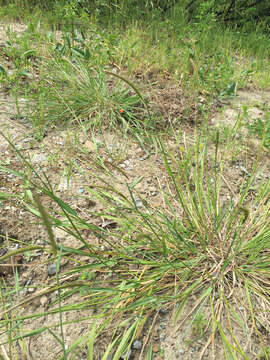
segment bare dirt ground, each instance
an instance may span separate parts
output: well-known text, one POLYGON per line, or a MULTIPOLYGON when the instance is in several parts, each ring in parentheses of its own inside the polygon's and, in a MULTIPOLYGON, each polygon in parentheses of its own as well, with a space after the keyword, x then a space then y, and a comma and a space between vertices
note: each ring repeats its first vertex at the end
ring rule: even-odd
MULTIPOLYGON (((119 132, 90 135, 77 128, 52 132, 41 141, 34 140, 30 129, 15 119, 14 114, 16 113, 12 98, 0 92, 0 129, 36 168, 42 168, 46 173, 58 195, 87 219, 87 210, 92 209, 97 211, 102 209, 102 204, 97 203, 85 189, 85 185, 96 184, 97 167, 92 164, 101 160, 109 167, 113 162, 122 172, 114 170, 120 190, 125 191, 126 182, 131 183, 140 176, 144 177, 136 188, 139 195, 146 199, 157 207, 164 207, 163 199, 160 195, 160 189, 166 187, 168 182, 161 156, 154 150, 148 154, 135 141, 123 138, 119 132), (77 170, 74 166, 68 175, 66 170, 71 160, 78 165, 77 170)), ((179 324, 173 325, 171 309, 166 309, 154 319, 151 335, 156 360, 161 359, 171 360, 178 359, 186 360, 197 359, 204 353, 202 359, 224 359, 221 345, 215 349, 214 356, 208 347, 204 352, 209 337, 196 337, 192 329, 182 328, 179 324)), ((40 294, 39 290, 48 287, 53 280, 48 274, 49 256, 37 253, 29 258, 18 257, 13 261, 17 263, 20 284, 26 286, 15 299, 15 303, 22 301, 27 295, 31 300, 18 310, 13 309, 16 315, 28 315, 45 311, 57 297, 56 293, 40 294)), ((34 218, 15 204, 1 202, 0 229, 3 236, 2 241, 1 255, 17 246, 11 239, 13 237, 26 244, 43 244, 47 239, 47 234, 34 218)), ((270 105, 270 93, 257 90, 239 90, 237 96, 211 118, 211 128, 233 127, 239 114, 243 113, 243 106, 246 106, 250 118, 264 116, 262 105, 270 105)), ((257 142, 244 137, 248 134, 243 129, 243 133, 239 132, 240 153, 236 155, 237 162, 228 169, 227 180, 235 189, 244 172, 252 166, 252 159, 256 156, 257 142)), ((53 337, 46 331, 27 340, 26 358, 54 360, 60 356, 62 349, 53 337)), ((64 326, 64 336, 67 347, 71 345, 74 339, 85 334, 93 322, 93 310, 63 312, 63 322, 67 321, 71 322, 77 318, 85 318, 85 321, 64 326)), ((3 166, 23 171, 22 164, 16 153, 2 137, 0 143, 0 161, 3 166)), ((0 192, 17 193, 22 191, 20 180, 15 175, 0 171, 0 192)), ((24 322, 24 329, 32 330, 42 327, 49 327, 59 321, 59 314, 51 314, 35 320, 29 319, 24 322)), ((0 274, 8 285, 14 282, 13 267, 9 263, 0 265, 0 274)), ((59 230, 55 229, 56 240, 68 246, 76 246, 74 238, 59 230)), ((252 359, 256 358, 260 347, 258 338, 252 340, 247 351, 252 359)), ((193 125, 187 122, 183 128, 188 144, 193 142, 193 125)), ((164 108, 176 113, 182 104, 176 101, 171 108, 172 97, 168 96, 168 103, 164 102, 164 108)), ((269 155, 266 151, 262 161, 265 166, 263 176, 267 179, 270 174, 270 164, 269 155)), ((105 337, 98 343, 97 360, 106 348, 107 341, 105 337)), ((74 265, 63 260, 61 267, 63 274, 74 265)), ((77 294, 66 301, 65 305, 75 303, 81 295, 77 294)), ((0 43, 5 42, 5 30, 3 25, 0 29, 0 43)), ((192 309, 196 300, 192 298, 187 306, 186 314, 192 309)), ((19 32, 25 29, 24 25, 13 24, 12 28, 19 32)), ((87 359, 86 350, 82 350, 76 359, 87 359)), ((71 281, 75 278, 60 275, 60 282, 71 281)), ((173 149, 177 146, 173 139, 169 139, 167 146, 173 149)), ((239 330, 239 335, 244 346, 247 336, 239 330)), ((133 350, 132 359, 140 359, 139 351, 133 350)), ((142 334, 142 342, 146 341, 146 335, 142 334)), ((206 316, 210 309, 205 308, 206 316)), ((248 121, 244 117, 242 121, 248 121)), ((100 170, 102 176, 104 170, 100 170)), ((0 338, 3 341, 3 334, 0 338)))

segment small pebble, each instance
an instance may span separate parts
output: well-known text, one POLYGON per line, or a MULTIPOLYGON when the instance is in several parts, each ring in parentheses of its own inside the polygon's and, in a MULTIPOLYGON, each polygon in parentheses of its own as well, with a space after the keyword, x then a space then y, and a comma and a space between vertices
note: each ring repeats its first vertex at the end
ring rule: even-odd
POLYGON ((142 200, 138 199, 136 199, 135 202, 137 208, 144 208, 144 206, 142 200))
POLYGON ((88 140, 86 140, 85 144, 84 142, 84 147, 90 152, 95 152, 96 148, 94 143, 92 141, 88 140))
POLYGON ((47 304, 48 300, 48 299, 45 295, 40 298, 40 303, 42 307, 43 305, 43 307, 47 304))
POLYGON ((133 343, 132 347, 137 350, 140 350, 142 347, 142 342, 138 340, 135 340, 133 343))
POLYGON ((25 296, 27 293, 27 288, 25 288, 21 290, 20 289, 19 294, 21 296, 25 296))
POLYGON ((249 175, 249 173, 245 167, 241 165, 239 167, 242 172, 247 175, 249 175))
POLYGON ((166 337, 164 334, 160 334, 160 341, 164 341, 166 337))
POLYGON ((44 162, 48 159, 47 158, 46 154, 38 153, 36 153, 32 158, 32 163, 37 164, 42 163, 40 162, 44 162))
POLYGON ((48 272, 49 276, 55 275, 57 271, 57 269, 56 264, 52 263, 54 264, 50 264, 48 267, 48 272))
POLYGON ((122 163, 121 163, 118 165, 119 167, 124 169, 128 171, 133 169, 133 167, 130 162, 129 160, 126 160, 122 163))

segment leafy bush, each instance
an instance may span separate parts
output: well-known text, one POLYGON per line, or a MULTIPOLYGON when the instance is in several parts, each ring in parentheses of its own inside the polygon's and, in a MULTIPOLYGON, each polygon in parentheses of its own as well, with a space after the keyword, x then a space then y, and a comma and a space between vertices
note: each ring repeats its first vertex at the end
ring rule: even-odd
POLYGON ((265 21, 269 26, 270 22, 270 3, 263 0, 233 0, 229 1, 225 0, 210 0, 203 2, 199 0, 192 0, 187 3, 186 8, 188 11, 190 20, 199 16, 210 15, 217 21, 229 22, 238 25, 246 25, 247 22, 256 22, 265 21))

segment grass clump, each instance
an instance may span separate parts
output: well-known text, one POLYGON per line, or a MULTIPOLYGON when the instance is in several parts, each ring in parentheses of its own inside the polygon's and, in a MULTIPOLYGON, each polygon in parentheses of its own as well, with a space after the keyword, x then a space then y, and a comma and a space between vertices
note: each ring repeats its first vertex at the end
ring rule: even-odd
MULTIPOLYGON (((106 128, 121 124, 124 128, 133 127, 145 127, 150 120, 149 115, 145 111, 145 101, 137 88, 124 77, 116 74, 120 71, 117 66, 111 65, 113 54, 112 47, 116 41, 115 36, 102 33, 93 28, 87 41, 84 32, 76 29, 71 33, 64 34, 61 39, 57 39, 51 33, 40 34, 39 40, 45 42, 46 46, 41 53, 35 49, 31 35, 34 30, 30 25, 20 40, 11 34, 8 42, 3 51, 3 55, 8 61, 8 67, 12 63, 14 68, 9 74, 3 65, 1 73, 5 84, 6 91, 12 93, 16 99, 24 98, 23 104, 17 106, 18 116, 23 112, 25 117, 41 136, 50 128, 58 126, 62 127, 74 122, 83 123, 88 127, 106 128), (31 41, 32 48, 28 49, 31 41)), ((36 35, 33 40, 38 40, 36 35)))
MULTIPOLYGON (((252 335, 257 338, 261 350, 267 349, 263 333, 269 330, 269 283, 269 206, 270 182, 263 184, 255 195, 252 186, 255 180, 255 167, 251 176, 246 176, 238 189, 233 190, 227 183, 224 169, 225 159, 219 152, 217 135, 215 156, 210 156, 207 143, 202 137, 192 150, 181 146, 178 156, 168 153, 161 143, 160 148, 164 158, 164 165, 170 179, 168 191, 164 194, 165 208, 155 209, 143 199, 144 208, 138 205, 136 192, 127 184, 127 193, 120 192, 117 188, 106 182, 96 190, 88 188, 89 192, 105 205, 103 212, 92 214, 97 219, 107 219, 104 226, 97 226, 96 221, 90 222, 83 219, 67 204, 63 202, 38 174, 41 182, 30 180, 31 188, 26 191, 24 203, 33 214, 41 216, 33 200, 32 189, 45 195, 60 209, 53 213, 52 206, 46 209, 46 221, 75 237, 80 245, 76 248, 57 246, 57 253, 71 260, 78 255, 86 257, 91 261, 81 261, 64 275, 78 274, 80 280, 61 286, 53 284, 48 292, 60 289, 61 310, 53 303, 46 314, 56 311, 67 312, 71 307, 63 302, 77 292, 81 294, 81 299, 72 305, 72 310, 95 309, 99 319, 105 318, 104 323, 109 327, 113 322, 118 330, 131 326, 133 330, 123 347, 118 337, 111 337, 111 352, 123 354, 139 334, 139 330, 150 316, 161 309, 174 309, 176 323, 186 327, 184 337, 190 335, 189 330, 203 338, 205 342, 201 355, 217 342, 223 345, 222 356, 253 358, 248 349, 252 335), (86 240, 82 234, 87 228, 91 233, 92 241, 86 240), (241 344, 240 338, 250 334, 246 344, 241 344), (181 164, 192 157, 192 164, 188 167, 181 164)), ((11 319, 6 318, 3 324, 11 328, 16 316, 11 319)), ((43 314, 33 314, 32 319, 43 314)), ((8 305, 5 314, 10 311, 8 305)), ((41 333, 47 329, 38 329, 41 333)), ((25 166, 32 166, 25 161, 25 166)), ((20 322, 25 318, 20 315, 20 322)), ((32 336, 26 332, 24 336, 32 336)))
POLYGON ((136 122, 142 112, 140 99, 136 93, 134 93, 120 82, 110 81, 109 77, 103 69, 96 69, 88 66, 82 62, 78 61, 75 63, 68 60, 62 60, 55 63, 54 68, 56 71, 52 76, 48 75, 46 81, 39 85, 37 92, 30 101, 32 112, 31 116, 37 121, 40 121, 43 126, 54 124, 54 126, 62 125, 66 122, 75 121, 93 125, 93 123, 98 127, 110 127, 122 121, 122 124, 136 122))

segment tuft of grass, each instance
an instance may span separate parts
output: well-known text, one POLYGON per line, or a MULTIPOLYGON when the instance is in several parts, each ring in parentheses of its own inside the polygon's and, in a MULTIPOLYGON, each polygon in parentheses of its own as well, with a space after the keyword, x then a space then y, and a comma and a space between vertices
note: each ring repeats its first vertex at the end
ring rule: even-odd
POLYGON ((106 74, 101 68, 97 70, 81 62, 72 63, 69 59, 54 63, 54 74, 48 76, 43 86, 39 86, 38 91, 29 101, 32 111, 31 117, 42 125, 53 125, 60 126, 69 121, 75 121, 78 123, 92 124, 98 127, 111 127, 120 122, 125 126, 126 125, 138 122, 139 117, 143 115, 141 108, 141 101, 138 95, 127 88, 123 86, 121 82, 113 82, 109 84, 106 74))
MULTIPOLYGON (((222 344, 224 356, 251 358, 246 346, 241 345, 240 340, 247 333, 259 339, 261 349, 267 353, 267 345, 264 341, 264 330, 269 331, 270 323, 268 312, 270 295, 268 280, 269 276, 269 208, 270 182, 261 185, 255 196, 252 186, 256 177, 256 163, 251 175, 245 177, 237 190, 232 188, 226 180, 225 165, 226 149, 223 155, 219 149, 219 137, 217 133, 214 154, 210 155, 207 140, 200 136, 192 149, 181 147, 178 154, 171 154, 160 141, 159 146, 164 158, 164 168, 168 175, 168 191, 164 192, 165 208, 154 208, 144 199, 144 207, 139 206, 136 200, 136 192, 127 183, 127 193, 120 192, 117 187, 104 180, 100 187, 87 189, 99 202, 104 204, 104 211, 90 215, 96 219, 106 219, 107 225, 102 227, 83 219, 68 205, 57 196, 42 174, 35 173, 39 181, 33 177, 29 179, 31 186, 20 200, 29 211, 41 218, 31 194, 34 189, 57 205, 46 209, 46 221, 72 235, 81 245, 75 248, 57 245, 62 254, 73 262, 75 256, 85 256, 91 263, 81 261, 64 274, 67 276, 77 274, 81 280, 60 285, 56 283, 44 291, 48 293, 58 290, 58 297, 61 302, 61 310, 52 304, 45 314, 32 314, 32 319, 57 311, 66 312, 71 308, 63 303, 75 293, 82 293, 81 299, 71 306, 74 311, 87 308, 94 309, 104 325, 101 332, 112 326, 126 334, 122 339, 112 337, 111 349, 115 359, 119 359, 128 349, 133 340, 140 334, 139 330, 150 316, 164 307, 175 309, 174 319, 178 329, 185 327, 184 338, 191 328, 206 340, 201 357, 209 346, 219 340, 222 344), (92 233, 92 242, 86 240, 82 232, 87 229, 92 233), (228 200, 222 199, 225 191, 228 200)), ((86 336, 82 341, 75 341, 70 353, 80 346, 89 342, 86 336)), ((6 317, 2 324, 11 327, 16 320, 15 316, 11 318, 6 317)), ((7 306, 2 315, 7 314, 17 306, 7 306)), ((18 151, 25 166, 34 170, 18 151)), ((33 336, 32 332, 25 332, 24 337, 33 336)), ((92 338, 90 347, 93 353, 94 342, 92 338)), ((231 146, 232 142, 229 138, 226 146, 231 146)), ((39 328, 36 333, 48 330, 39 328)), ((11 337, 11 342, 16 341, 17 337, 11 337)), ((24 316, 20 315, 20 320, 23 324, 24 316)), ((62 322, 55 326, 66 325, 62 322)), ((6 304, 8 300, 3 293, 6 304)))
POLYGON ((6 91, 11 91, 16 101, 18 116, 26 119, 38 133, 42 134, 49 128, 66 126, 66 124, 74 122, 97 128, 113 127, 119 123, 126 130, 130 127, 137 128, 149 128, 151 121, 148 107, 138 88, 123 76, 115 72, 116 68, 109 66, 111 48, 115 40, 113 36, 106 36, 93 29, 87 42, 84 32, 76 28, 69 34, 63 34, 62 39, 57 41, 50 33, 36 35, 33 26, 29 26, 25 34, 18 38, 12 35, 3 50, 3 54, 10 68, 12 62, 13 68, 9 75, 3 65, 1 69, 1 75, 5 83, 6 91), (37 43, 33 44, 32 37, 37 41, 45 41, 47 45, 42 51, 35 49, 37 43), (17 100, 22 99, 24 104, 17 100), (31 42, 33 48, 29 48, 31 42))

